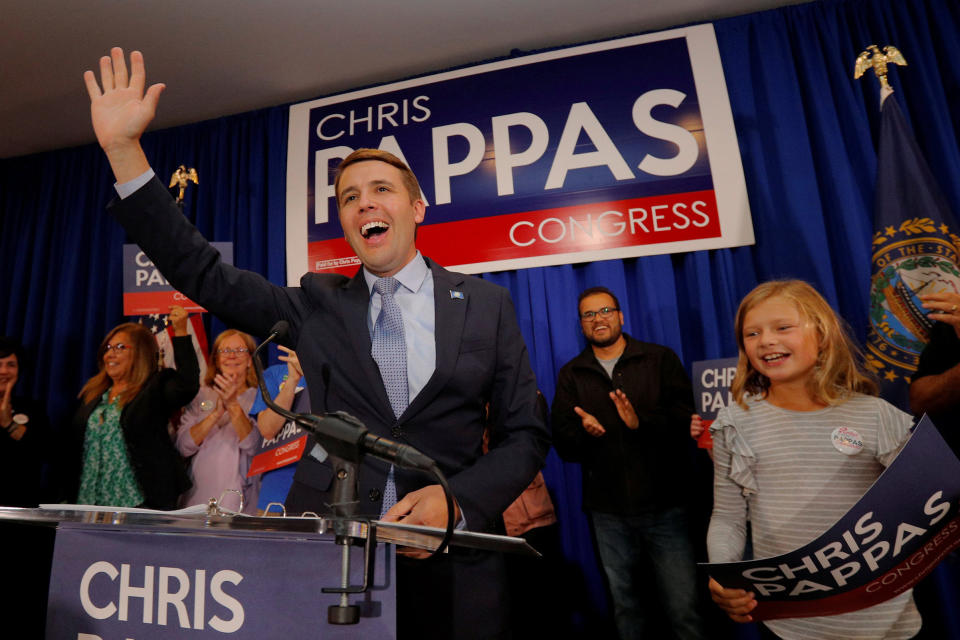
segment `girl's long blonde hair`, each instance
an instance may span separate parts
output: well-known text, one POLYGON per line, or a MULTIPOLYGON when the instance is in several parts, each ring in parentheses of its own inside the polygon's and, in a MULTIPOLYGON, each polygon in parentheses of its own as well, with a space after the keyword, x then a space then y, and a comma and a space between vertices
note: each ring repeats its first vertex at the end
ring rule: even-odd
POLYGON ((829 405, 838 404, 855 392, 871 395, 878 395, 878 383, 861 367, 862 353, 850 337, 846 326, 820 294, 809 284, 800 280, 774 280, 759 285, 744 297, 737 312, 735 329, 739 352, 737 372, 731 387, 732 398, 744 409, 748 408, 744 398, 746 394, 766 396, 771 380, 753 368, 745 352, 743 333, 745 317, 754 307, 774 297, 781 297, 796 305, 802 318, 813 325, 818 336, 819 354, 817 364, 809 380, 810 392, 813 400, 829 405))

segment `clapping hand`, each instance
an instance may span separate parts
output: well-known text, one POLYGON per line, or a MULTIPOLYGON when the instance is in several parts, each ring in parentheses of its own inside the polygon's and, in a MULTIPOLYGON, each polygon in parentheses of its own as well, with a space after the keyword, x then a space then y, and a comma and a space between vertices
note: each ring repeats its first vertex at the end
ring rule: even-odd
POLYGON ((609 393, 616 407, 620 417, 629 429, 637 429, 639 426, 639 419, 631 403, 622 389, 618 389, 609 393))
POLYGON ((240 384, 239 375, 235 374, 231 374, 217 373, 214 379, 214 388, 219 396, 219 400, 224 406, 229 407, 237 402, 237 395, 240 384))
POLYGON ((15 376, 5 384, 0 383, 0 425, 10 425, 12 422, 12 390, 17 380, 15 376))
POLYGON ((588 413, 578 406, 574 407, 575 413, 581 418, 583 427, 590 436, 599 437, 605 434, 606 430, 593 415, 588 413))
POLYGON ((288 368, 287 381, 292 380, 295 385, 303 375, 297 355, 295 351, 279 344, 278 349, 282 352, 279 356, 279 360, 286 363, 288 368))
POLYGON ((8 425, 10 437, 18 441, 22 438, 27 428, 23 425, 17 425, 13 428, 12 391, 17 381, 17 376, 15 376, 0 388, 0 425, 8 425))
MULTIPOLYGON (((631 403, 625 393, 622 390, 618 389, 609 394, 617 409, 618 414, 625 424, 630 429, 637 429, 639 426, 639 419, 631 403)), ((574 406, 574 411, 581 419, 583 427, 590 436, 599 437, 605 434, 606 430, 594 415, 587 412, 578 406, 574 406)))

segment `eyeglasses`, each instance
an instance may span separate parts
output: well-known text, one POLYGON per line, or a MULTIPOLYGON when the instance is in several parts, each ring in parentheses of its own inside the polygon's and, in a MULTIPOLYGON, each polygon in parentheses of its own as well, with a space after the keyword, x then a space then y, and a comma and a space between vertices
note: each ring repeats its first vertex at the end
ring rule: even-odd
POLYGON ((218 353, 222 355, 242 355, 248 353, 248 349, 244 347, 235 349, 229 348, 222 348, 218 349, 218 353))
POLYGON ((620 309, 613 307, 603 307, 595 312, 594 310, 583 312, 580 316, 581 320, 592 320, 598 315, 602 318, 607 318, 620 309))
POLYGON ((105 348, 106 352, 115 351, 122 353, 128 349, 132 349, 132 345, 127 345, 123 343, 117 343, 115 344, 107 344, 105 348))

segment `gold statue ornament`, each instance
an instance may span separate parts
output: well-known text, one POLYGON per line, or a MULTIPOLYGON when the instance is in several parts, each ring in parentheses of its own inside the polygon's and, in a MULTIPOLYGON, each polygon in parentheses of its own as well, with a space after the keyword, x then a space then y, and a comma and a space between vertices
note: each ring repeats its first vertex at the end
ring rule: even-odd
POLYGON ((179 186, 179 194, 176 200, 177 204, 182 204, 184 199, 185 192, 189 181, 199 184, 197 172, 195 168, 186 169, 185 165, 180 165, 172 175, 169 188, 179 186))
POLYGON ((889 45, 882 50, 876 45, 869 45, 866 50, 860 53, 855 62, 854 78, 858 79, 869 69, 873 69, 881 84, 881 92, 892 92, 892 88, 887 79, 887 64, 906 66, 907 62, 902 54, 896 47, 889 45))

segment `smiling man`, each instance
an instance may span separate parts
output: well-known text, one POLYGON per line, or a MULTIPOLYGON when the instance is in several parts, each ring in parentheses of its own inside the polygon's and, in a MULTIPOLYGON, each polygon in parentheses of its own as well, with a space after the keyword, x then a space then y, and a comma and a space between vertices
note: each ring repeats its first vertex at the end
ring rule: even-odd
POLYGON ((696 566, 687 523, 687 479, 691 472, 686 434, 692 409, 692 388, 678 357, 667 347, 635 340, 623 332, 624 316, 616 296, 606 287, 592 287, 579 294, 578 313, 587 348, 560 370, 552 411, 554 443, 562 459, 581 463, 583 478, 583 505, 596 535, 600 559, 610 586, 618 632, 623 639, 652 637, 651 620, 661 610, 676 639, 701 639, 704 635, 698 610, 696 566))
POLYGON ((420 196, 420 187, 414 175, 404 163, 390 153, 371 149, 364 149, 353 153, 340 164, 334 183, 341 224, 346 240, 369 272, 379 277, 391 277, 414 259, 417 253, 415 242, 416 226, 424 221, 425 205, 420 196))
MULTIPOLYGON (((336 192, 344 235, 364 266, 353 278, 307 273, 296 287, 277 287, 259 275, 223 264, 217 252, 180 213, 165 187, 153 174, 138 140, 153 117, 163 84, 146 87, 142 54, 132 52, 130 74, 120 48, 100 59, 100 83, 92 71, 85 72, 94 130, 115 174, 119 197, 109 208, 172 285, 238 329, 264 336, 278 320, 288 321, 290 329, 285 345, 297 351, 315 413, 343 410, 361 420, 373 434, 410 444, 438 462, 455 495, 457 521, 471 530, 490 531, 503 510, 522 492, 542 465, 550 441, 536 407, 536 384, 507 290, 476 278, 449 272, 418 253, 415 243, 416 227, 425 217, 417 179, 401 160, 385 152, 363 148, 348 156, 337 171, 336 192), (483 425, 491 425, 491 452, 482 455, 483 425), (484 407, 489 401, 491 421, 485 422, 484 407)), ((401 637, 436 638, 494 638, 508 635, 502 558, 494 553, 455 550, 429 562, 398 558, 398 630, 401 637)), ((422 475, 367 458, 360 470, 359 513, 412 524, 445 527, 447 514, 441 488, 422 475)), ((330 464, 306 455, 298 466, 287 504, 288 511, 327 512, 333 472, 330 464)))

